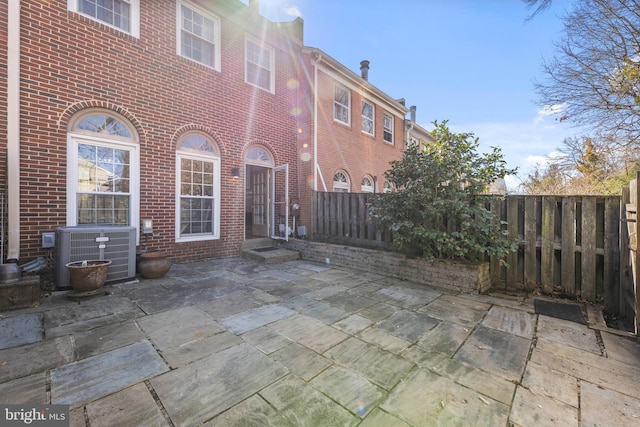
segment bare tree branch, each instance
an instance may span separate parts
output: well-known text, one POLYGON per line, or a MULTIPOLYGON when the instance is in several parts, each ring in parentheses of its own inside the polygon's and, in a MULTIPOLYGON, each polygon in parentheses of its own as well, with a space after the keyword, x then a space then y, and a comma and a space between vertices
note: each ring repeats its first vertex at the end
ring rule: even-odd
POLYGON ((526 5, 529 10, 533 10, 533 12, 527 17, 525 21, 529 21, 539 13, 549 8, 552 4, 552 0, 522 0, 526 5))
MULTIPOLYGON (((562 105, 566 107, 563 114, 577 125, 584 126, 599 134, 608 135, 610 139, 632 143, 640 141, 640 0, 582 0, 576 3, 574 10, 564 16, 564 33, 561 41, 556 44, 556 56, 542 65, 546 78, 534 83, 541 105, 562 105)), ((522 0, 537 5, 538 1, 522 0)))

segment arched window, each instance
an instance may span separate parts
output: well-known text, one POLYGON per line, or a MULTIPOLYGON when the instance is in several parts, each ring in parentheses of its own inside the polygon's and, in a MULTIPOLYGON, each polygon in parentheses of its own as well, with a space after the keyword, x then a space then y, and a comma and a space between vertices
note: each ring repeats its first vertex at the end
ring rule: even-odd
POLYGON ((343 171, 337 171, 334 176, 333 185, 333 192, 350 192, 350 182, 347 174, 343 171))
POLYGON ((383 187, 383 192, 386 193, 392 192, 395 191, 395 186, 390 182, 386 180, 385 181, 383 187))
POLYGON ((274 161, 271 156, 269 152, 264 148, 259 146, 252 146, 247 152, 245 159, 245 163, 260 166, 271 167, 275 165, 274 161))
POLYGON ((137 226, 139 221, 139 146, 136 133, 133 127, 126 119, 111 111, 89 110, 79 114, 70 121, 68 139, 67 185, 68 189, 67 206, 67 225, 106 225, 137 226))
POLYGON ((176 184, 176 241, 187 241, 217 239, 220 235, 220 157, 218 148, 208 135, 198 132, 192 132, 184 135, 180 138, 177 145, 176 168, 177 173, 176 184))
POLYGON ((370 175, 365 175, 362 180, 361 185, 361 192, 366 193, 373 193, 374 191, 374 182, 370 175))

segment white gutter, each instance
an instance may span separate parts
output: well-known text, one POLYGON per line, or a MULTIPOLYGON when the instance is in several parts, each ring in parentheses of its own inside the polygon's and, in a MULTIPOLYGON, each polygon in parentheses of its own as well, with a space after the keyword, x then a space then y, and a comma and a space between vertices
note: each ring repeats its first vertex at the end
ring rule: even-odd
POLYGON ((313 134, 314 146, 314 191, 318 191, 318 174, 322 183, 324 191, 327 192, 327 187, 319 167, 318 160, 318 153, 317 149, 318 145, 318 64, 322 57, 321 52, 313 51, 318 55, 314 62, 314 86, 313 90, 314 102, 314 124, 313 126, 314 130, 313 134))
POLYGON ((7 259, 19 259, 20 255, 20 128, 19 124, 20 120, 20 0, 9 0, 8 7, 7 44, 8 48, 7 53, 7 158, 8 228, 8 240, 7 259))
POLYGON ((320 58, 318 55, 318 58, 314 60, 314 86, 313 90, 314 102, 314 122, 313 126, 314 130, 313 134, 314 144, 313 153, 314 151, 314 191, 317 191, 318 185, 317 186, 318 176, 318 162, 317 157, 318 133, 317 129, 318 121, 318 91, 317 87, 318 83, 318 69, 317 65, 320 58))

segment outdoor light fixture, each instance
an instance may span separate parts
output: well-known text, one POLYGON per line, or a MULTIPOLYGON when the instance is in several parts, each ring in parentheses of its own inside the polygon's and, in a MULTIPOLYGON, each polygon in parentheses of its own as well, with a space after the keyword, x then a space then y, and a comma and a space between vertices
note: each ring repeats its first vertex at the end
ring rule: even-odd
POLYGON ((146 235, 147 234, 153 234, 153 221, 150 219, 143 219, 142 222, 142 233, 146 235))
POLYGON ((231 174, 234 179, 240 178, 240 169, 237 167, 233 167, 231 170, 231 174))

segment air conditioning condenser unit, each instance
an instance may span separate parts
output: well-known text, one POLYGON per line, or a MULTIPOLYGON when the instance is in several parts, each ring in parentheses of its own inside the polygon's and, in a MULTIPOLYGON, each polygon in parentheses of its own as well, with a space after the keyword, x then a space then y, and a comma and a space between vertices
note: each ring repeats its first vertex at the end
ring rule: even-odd
POLYGON ((69 273, 65 265, 70 262, 86 260, 111 260, 112 264, 108 268, 106 283, 123 282, 135 278, 136 272, 136 245, 137 229, 133 227, 110 226, 96 227, 68 226, 70 227, 60 227, 56 230, 55 249, 55 273, 56 285, 58 289, 70 289, 69 273))

